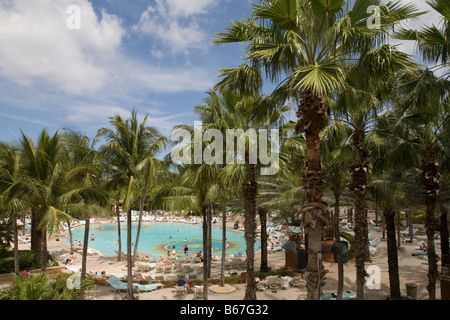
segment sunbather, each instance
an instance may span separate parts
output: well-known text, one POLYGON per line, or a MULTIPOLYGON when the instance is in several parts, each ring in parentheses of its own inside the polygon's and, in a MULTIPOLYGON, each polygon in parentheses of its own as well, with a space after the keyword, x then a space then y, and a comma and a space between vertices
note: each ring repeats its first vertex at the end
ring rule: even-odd
POLYGON ((420 242, 419 240, 418 247, 419 245, 419 250, 426 250, 427 248, 426 242, 422 240, 420 242))

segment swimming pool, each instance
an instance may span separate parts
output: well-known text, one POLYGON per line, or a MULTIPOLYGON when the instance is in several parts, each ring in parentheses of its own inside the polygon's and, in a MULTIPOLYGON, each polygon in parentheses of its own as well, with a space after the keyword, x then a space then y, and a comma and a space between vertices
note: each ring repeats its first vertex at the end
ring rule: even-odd
MULTIPOLYGON (((174 245, 178 253, 182 253, 186 244, 190 253, 202 251, 202 224, 196 224, 173 223, 155 222, 146 222, 141 224, 141 231, 138 246, 138 252, 149 252, 155 257, 162 255, 166 255, 168 249, 172 250, 174 245)), ((109 224, 91 225, 89 237, 89 246, 107 256, 112 256, 117 255, 118 247, 118 240, 117 223, 109 224), (91 234, 95 234, 95 240, 91 240, 91 234)), ((245 254, 246 248, 244 233, 227 229, 227 254, 231 255, 240 254, 245 254)), ((213 253, 218 256, 221 256, 222 250, 222 228, 218 226, 213 226, 212 231, 212 241, 213 253)), ((83 242, 84 236, 84 227, 78 227, 73 230, 73 240, 76 244, 79 241, 83 242)), ((126 251, 127 228, 125 223, 121 223, 122 251, 126 251)), ((132 223, 132 250, 134 250, 134 244, 136 237, 138 223, 132 223)), ((255 247, 255 251, 260 250, 260 240, 256 238, 255 247)), ((69 244, 69 238, 63 238, 62 240, 65 244, 69 244)))

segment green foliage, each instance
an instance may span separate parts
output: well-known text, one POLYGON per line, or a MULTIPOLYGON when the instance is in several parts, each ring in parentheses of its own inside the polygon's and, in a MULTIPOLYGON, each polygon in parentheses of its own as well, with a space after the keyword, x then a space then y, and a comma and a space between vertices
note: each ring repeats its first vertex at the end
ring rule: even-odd
POLYGON ((6 250, 11 247, 11 243, 13 240, 13 232, 12 223, 10 222, 0 222, 0 253, 6 250))
MULTIPOLYGON (((80 295, 80 289, 69 289, 67 285, 67 279, 72 275, 68 274, 62 274, 55 280, 50 280, 45 273, 40 273, 42 274, 34 275, 16 276, 12 279, 11 284, 12 285, 0 292, 0 300, 77 300, 80 295)), ((92 288, 93 284, 92 280, 86 280, 81 283, 81 289, 87 289, 92 288)))
MULTIPOLYGON (((31 270, 40 268, 40 265, 35 263, 35 255, 34 251, 28 250, 20 250, 19 253, 19 261, 20 271, 27 270, 31 270)), ((14 273, 14 251, 7 251, 0 254, 0 273, 14 273)), ((55 263, 49 254, 47 260, 50 262, 48 266, 55 264, 55 263)))
MULTIPOLYGON (((0 256, 0 273, 10 273, 14 271, 14 251, 7 251, 0 256)), ((19 265, 21 270, 28 270, 34 268, 34 264, 35 254, 33 251, 19 251, 19 265)))

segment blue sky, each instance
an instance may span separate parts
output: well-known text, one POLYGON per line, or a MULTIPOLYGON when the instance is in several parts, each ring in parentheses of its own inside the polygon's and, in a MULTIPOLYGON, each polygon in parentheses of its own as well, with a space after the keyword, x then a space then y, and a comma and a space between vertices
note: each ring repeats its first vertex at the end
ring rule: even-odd
MULTIPOLYGON (((239 20, 249 16, 253 0, 0 0, 0 140, 9 141, 20 138, 20 130, 34 139, 45 127, 51 133, 64 128, 74 128, 93 137, 99 128, 108 125, 108 117, 118 113, 124 117, 129 117, 131 109, 136 108, 141 116, 148 114, 150 118, 150 125, 159 129, 164 135, 169 136, 174 124, 193 124, 195 117, 192 112, 193 107, 202 103, 207 91, 216 83, 219 69, 237 67, 242 61, 242 45, 216 46, 210 43, 214 33, 223 31, 232 19, 239 20), (80 8, 80 29, 70 30, 67 26, 67 21, 71 16, 66 9, 73 4, 80 8)), ((435 21, 436 16, 427 16, 409 26, 416 27, 425 21, 435 21)), ((406 52, 413 53, 413 44, 402 44, 406 52)), ((413 0, 422 9, 428 9, 423 0, 413 0)))
POLYGON ((240 0, 119 0, 0 0, 0 7, 0 139, 8 141, 19 138, 22 130, 33 139, 45 127, 51 132, 67 127, 76 129, 93 136, 100 127, 108 125, 108 117, 117 113, 129 118, 131 108, 136 108, 141 116, 149 114, 151 125, 156 127, 167 136, 174 125, 182 123, 193 123, 192 107, 202 103, 207 91, 217 82, 218 69, 234 67, 241 63, 241 47, 237 45, 216 46, 210 43, 214 33, 223 31, 232 19, 239 20, 248 15, 250 8, 248 1, 240 0), (80 7, 80 29, 71 30, 67 29, 67 20, 74 16, 66 10, 71 4, 80 7))

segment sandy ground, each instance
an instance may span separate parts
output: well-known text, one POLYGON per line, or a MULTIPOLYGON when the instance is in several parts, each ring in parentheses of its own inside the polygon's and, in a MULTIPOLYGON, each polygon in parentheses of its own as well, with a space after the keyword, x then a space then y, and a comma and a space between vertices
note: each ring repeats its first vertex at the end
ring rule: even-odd
MULTIPOLYGON (((413 244, 403 242, 399 254, 399 269, 402 295, 406 296, 406 283, 413 283, 417 285, 417 300, 428 300, 428 293, 426 289, 427 279, 427 262, 417 256, 411 256, 417 246, 419 239, 415 239, 413 244)), ((366 268, 371 265, 380 267, 381 273, 381 288, 376 290, 365 289, 365 291, 373 291, 367 300, 384 300, 389 294, 389 283, 386 250, 386 241, 382 239, 382 233, 370 227, 369 232, 373 234, 372 239, 379 238, 378 250, 372 258, 372 263, 366 263, 366 268)), ((126 267, 125 262, 117 262, 115 258, 98 255, 90 255, 87 261, 87 269, 93 272, 119 273, 126 274, 126 267)), ((304 300, 306 295, 306 289, 304 284, 299 287, 291 287, 286 289, 257 291, 257 300, 304 300)), ((175 295, 175 287, 165 287, 152 292, 136 294, 140 300, 195 300, 193 293, 183 296, 175 295)), ((337 288, 337 263, 324 262, 324 267, 329 271, 326 277, 326 281, 323 291, 324 295, 336 292, 337 288)), ((92 300, 122 300, 126 293, 111 293, 111 288, 99 285, 88 294, 92 300)), ((209 292, 208 300, 242 300, 245 293, 245 284, 232 285, 237 289, 233 292, 224 294, 209 292)), ((354 260, 350 260, 344 266, 345 279, 344 284, 344 290, 356 293, 356 284, 355 265, 354 260)), ((285 254, 283 250, 268 255, 270 267, 274 270, 285 267, 285 254)), ((60 242, 50 240, 48 244, 49 252, 53 250, 65 255, 69 255, 69 248, 60 242)), ((440 282, 437 280, 436 298, 440 300, 440 282)), ((260 256, 258 252, 255 261, 255 265, 258 270, 260 263, 260 256)), ((219 273, 218 266, 211 271, 213 275, 219 273)), ((440 253, 439 239, 436 244, 437 253, 440 253)), ((81 254, 75 253, 77 260, 81 261, 81 254)), ((143 273, 144 276, 152 274, 154 270, 148 273, 143 273)), ((81 262, 75 265, 81 267, 81 262)), ((28 245, 21 245, 24 249, 28 245)))

